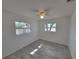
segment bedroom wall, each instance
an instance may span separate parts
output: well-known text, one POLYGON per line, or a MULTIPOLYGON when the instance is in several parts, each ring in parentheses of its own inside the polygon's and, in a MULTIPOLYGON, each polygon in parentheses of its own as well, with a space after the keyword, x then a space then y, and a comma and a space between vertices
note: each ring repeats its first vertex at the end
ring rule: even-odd
POLYGON ((72 59, 76 59, 76 12, 74 12, 71 17, 70 24, 70 33, 69 46, 71 52, 72 58, 72 59))
POLYGON ((6 10, 3 10, 3 14, 2 17, 3 15, 2 19, 3 17, 2 22, 2 26, 3 24, 2 29, 2 39, 3 43, 2 41, 3 47, 2 46, 3 50, 2 52, 3 52, 2 58, 3 57, 10 55, 12 53, 13 53, 18 50, 26 46, 32 42, 36 40, 37 40, 37 31, 38 33, 37 28, 38 30, 37 26, 38 24, 36 23, 38 22, 32 19, 30 19, 27 17, 26 19, 22 20, 22 19, 18 17, 19 16, 14 13, 10 12, 6 10), (30 23, 32 27, 31 28, 32 32, 28 34, 17 36, 16 37, 15 30, 15 23, 14 25, 15 21, 15 20, 20 21, 22 21, 30 23))
POLYGON ((39 38, 42 39, 49 41, 54 42, 65 45, 68 45, 69 35, 69 27, 70 17, 66 16, 68 17, 63 17, 55 19, 50 19, 52 20, 49 19, 45 20, 41 20, 37 21, 39 22, 39 38), (48 22, 56 22, 57 26, 56 30, 57 29, 58 30, 54 33, 50 32, 45 32, 44 29, 44 24, 48 22))

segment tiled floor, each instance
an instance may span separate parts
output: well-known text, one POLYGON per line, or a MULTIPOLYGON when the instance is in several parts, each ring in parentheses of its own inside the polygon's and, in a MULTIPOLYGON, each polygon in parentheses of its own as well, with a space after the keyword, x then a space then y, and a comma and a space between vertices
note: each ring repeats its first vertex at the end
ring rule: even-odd
POLYGON ((3 59, 72 59, 70 53, 70 52, 67 46, 61 45, 59 44, 46 41, 39 39, 41 40, 38 40, 27 46, 20 50, 9 56, 3 59), (37 49, 34 54, 30 54, 32 51, 33 53, 35 49, 37 49), (39 45, 40 47, 38 47, 39 45), (41 46, 40 45, 41 43, 41 46))

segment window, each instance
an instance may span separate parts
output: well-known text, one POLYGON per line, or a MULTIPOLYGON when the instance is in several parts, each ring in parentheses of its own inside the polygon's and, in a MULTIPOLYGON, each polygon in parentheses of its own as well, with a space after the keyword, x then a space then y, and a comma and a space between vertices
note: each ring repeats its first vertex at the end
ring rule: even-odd
POLYGON ((56 23, 46 23, 45 26, 45 31, 48 32, 46 31, 51 32, 56 32, 56 23))
POLYGON ((24 34, 25 33, 29 33, 30 31, 30 24, 22 22, 15 22, 16 31, 16 35, 24 34))

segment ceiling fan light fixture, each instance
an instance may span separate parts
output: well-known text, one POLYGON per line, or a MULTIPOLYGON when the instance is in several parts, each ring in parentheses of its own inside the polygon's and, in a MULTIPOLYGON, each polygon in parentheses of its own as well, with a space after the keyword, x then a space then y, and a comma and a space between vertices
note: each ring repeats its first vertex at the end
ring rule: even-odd
POLYGON ((44 16, 40 15, 40 18, 43 19, 44 19, 44 16))
POLYGON ((47 11, 44 9, 38 9, 36 15, 40 17, 40 19, 44 19, 47 14, 47 11))

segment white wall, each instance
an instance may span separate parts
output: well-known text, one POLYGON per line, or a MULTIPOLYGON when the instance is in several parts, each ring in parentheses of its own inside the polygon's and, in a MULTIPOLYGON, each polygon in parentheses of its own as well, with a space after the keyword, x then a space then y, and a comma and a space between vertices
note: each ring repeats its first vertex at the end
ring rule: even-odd
POLYGON ((7 56, 16 51, 23 47, 27 46, 29 44, 37 39, 37 31, 38 33, 37 28, 37 22, 32 19, 27 18, 23 20, 18 17, 19 16, 15 14, 5 10, 3 10, 3 14, 2 17, 3 15, 2 23, 3 27, 2 28, 2 34, 3 38, 2 36, 3 40, 2 38, 3 44, 3 48, 2 46, 3 50, 3 57, 7 56), (24 21, 30 23, 31 23, 32 27, 31 30, 32 28, 32 32, 28 34, 17 36, 16 37, 15 30, 15 23, 14 25, 15 21, 15 20, 24 21))
POLYGON ((70 25, 70 34, 69 47, 71 52, 72 58, 72 59, 76 59, 76 13, 74 12, 71 18, 70 25))
POLYGON ((49 41, 54 42, 61 44, 68 45, 69 35, 69 27, 70 17, 63 17, 55 19, 48 20, 50 19, 46 20, 41 20, 37 21, 39 22, 39 38, 49 41), (44 29, 44 24, 48 22, 56 22, 57 26, 56 30, 57 28, 57 32, 53 33, 49 32, 45 32, 44 29))

